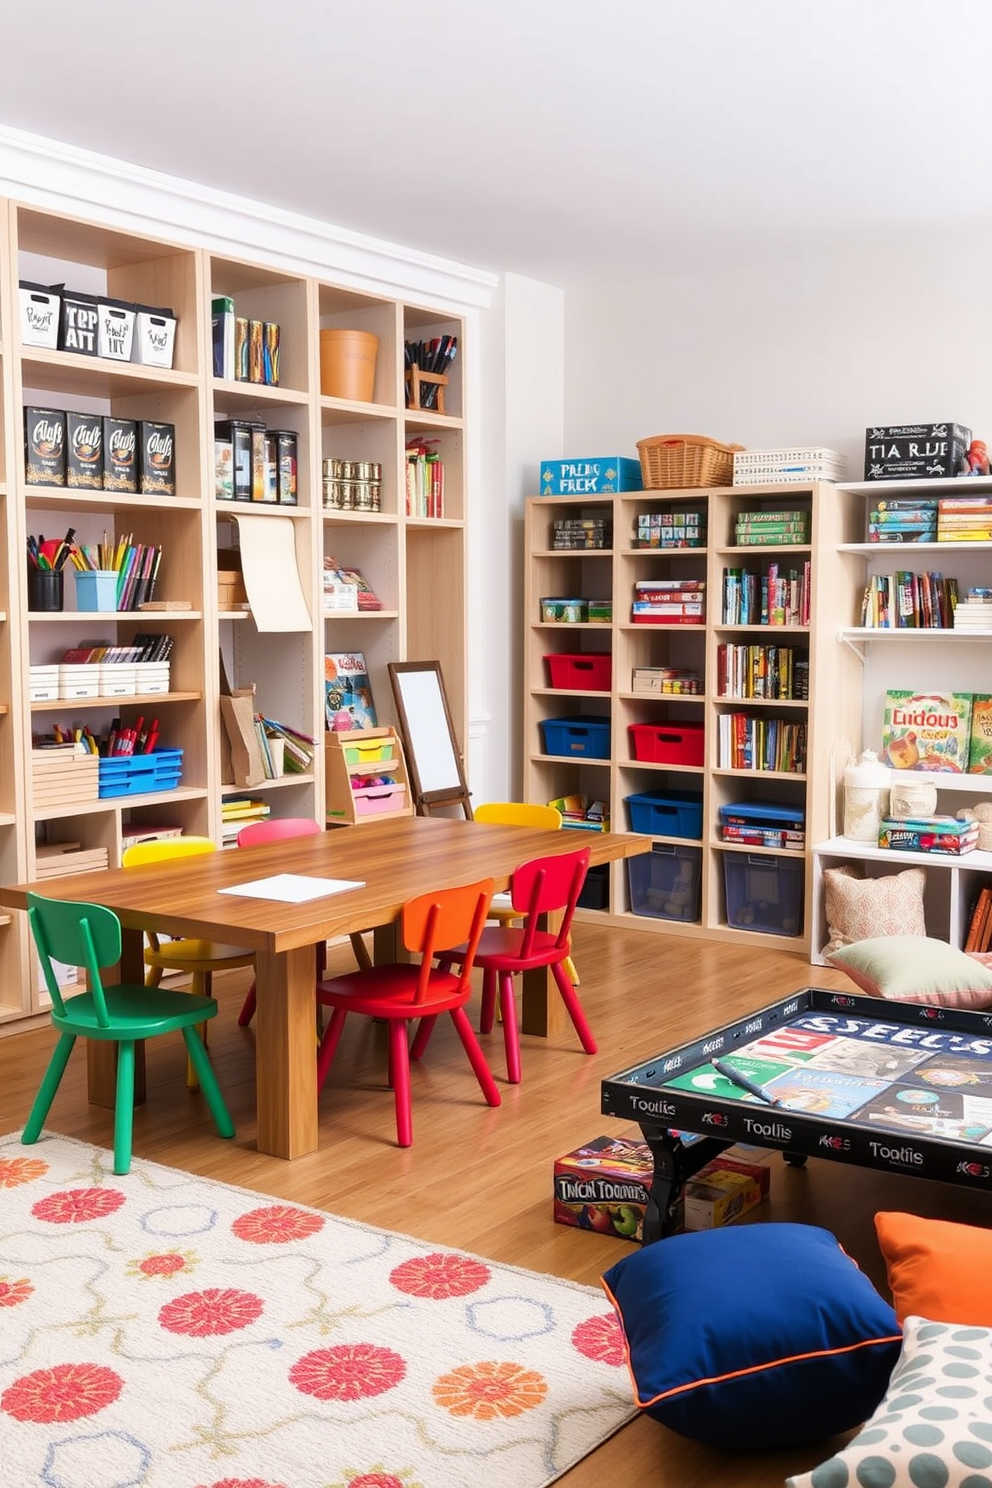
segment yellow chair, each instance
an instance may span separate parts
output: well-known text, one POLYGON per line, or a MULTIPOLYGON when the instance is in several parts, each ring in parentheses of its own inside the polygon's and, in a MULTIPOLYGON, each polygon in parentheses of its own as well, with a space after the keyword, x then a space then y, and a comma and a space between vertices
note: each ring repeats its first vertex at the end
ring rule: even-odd
MULTIPOLYGON (((481 804, 473 809, 473 816, 476 821, 518 826, 549 830, 559 830, 562 826, 562 815, 555 806, 534 803, 512 802, 490 802, 481 804)), ((494 894, 490 907, 489 918, 505 925, 522 918, 521 914, 513 909, 510 892, 494 894)), ((579 985, 579 978, 573 960, 569 956, 564 963, 564 968, 574 987, 579 985)))
MULTIPOLYGON (((155 932, 147 931, 144 963, 149 969, 146 979, 147 986, 158 986, 165 970, 187 973, 191 978, 190 991, 197 996, 210 997, 212 972, 253 966, 255 958, 252 950, 196 938, 167 940, 163 943, 155 932)), ((139 843, 127 848, 122 855, 122 867, 129 868, 151 863, 159 864, 195 855, 211 853, 218 849, 210 838, 185 834, 184 836, 139 843)), ((198 1088, 199 1083, 193 1063, 188 1061, 187 1084, 190 1089, 198 1088)), ((200 1024, 199 1030, 206 1043, 206 1024, 200 1024)))

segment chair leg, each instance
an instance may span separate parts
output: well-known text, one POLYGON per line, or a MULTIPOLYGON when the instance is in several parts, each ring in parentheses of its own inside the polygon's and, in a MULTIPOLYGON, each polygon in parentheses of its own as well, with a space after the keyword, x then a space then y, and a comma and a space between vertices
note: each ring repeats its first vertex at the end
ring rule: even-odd
POLYGON ((246 996, 238 1017, 238 1026, 247 1027, 251 1022, 256 1010, 256 984, 254 978, 246 996))
POLYGON ((195 1068, 199 1080, 199 1084, 220 1136, 231 1139, 235 1134, 234 1124, 222 1095, 206 1049, 195 1028, 183 1027, 182 1032, 190 1062, 195 1068))
POLYGON ((347 1014, 346 1009, 338 1007, 334 1009, 320 1042, 317 1058, 317 1083, 318 1093, 322 1090, 339 1041, 347 1014))
POLYGON ((479 1031, 483 1033, 491 1033, 495 1017, 497 994, 497 973, 493 970, 486 968, 483 975, 482 997, 480 1013, 479 1031))
POLYGON ((114 1173, 120 1175, 130 1171, 132 1148, 135 1050, 133 1040, 120 1040, 117 1045, 117 1065, 114 1128, 114 1173))
POLYGON ((464 1008, 451 1009, 451 1017, 486 1100, 490 1106, 497 1107, 501 1105, 501 1096, 464 1008))
POLYGON ((420 1022, 410 1050, 410 1060, 419 1060, 425 1051, 435 1024, 437 1020, 436 1016, 422 1018, 420 1022))
POLYGON ((519 1038, 512 973, 502 971, 499 975, 499 1000, 503 1026, 504 1042, 508 1082, 517 1084, 521 1082, 521 1072, 519 1038))
POLYGON ((407 1025, 404 1018, 390 1018, 389 1023, 389 1050, 390 1082, 394 1091, 397 1139, 400 1148, 412 1146, 412 1112, 407 1025))
POLYGON ((577 988, 580 984, 580 979, 576 968, 571 956, 567 956, 563 964, 564 968, 573 986, 577 988))
POLYGON ((362 935, 354 931, 349 937, 358 968, 365 971, 372 970, 373 963, 362 935))
POLYGON ((23 1130, 21 1140, 23 1145, 31 1145, 37 1141, 54 1099, 76 1040, 76 1036, 63 1031, 54 1050, 23 1130))
POLYGON ((589 1054, 597 1053, 598 1047, 585 1016, 574 987, 567 974, 562 963, 557 963, 551 968, 554 979, 585 1052, 589 1054))
MULTIPOLYGON (((191 975, 190 992, 195 995, 204 996, 211 996, 212 979, 210 973, 196 972, 191 975)), ((187 1088, 194 1091, 200 1088, 199 1080, 196 1066, 191 1058, 187 1058, 187 1088)), ((204 1022, 196 1026, 196 1031, 205 1047, 207 1043, 207 1029, 208 1025, 204 1022)))

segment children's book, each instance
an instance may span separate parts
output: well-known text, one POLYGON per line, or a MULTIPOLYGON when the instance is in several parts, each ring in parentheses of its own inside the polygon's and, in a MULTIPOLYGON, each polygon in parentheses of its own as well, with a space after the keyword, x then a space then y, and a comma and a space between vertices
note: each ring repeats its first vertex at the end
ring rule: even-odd
POLYGON ((922 694, 909 691, 891 690, 886 693, 882 740, 884 761, 893 769, 914 769, 920 771, 964 773, 969 768, 972 698, 970 693, 938 693, 922 694))
POLYGON ((368 673, 363 653, 325 653, 325 714, 326 728, 331 732, 377 727, 377 717, 368 673))
POLYGON ((992 774, 992 696, 984 694, 973 694, 972 701, 971 735, 967 769, 969 773, 982 774, 992 774))

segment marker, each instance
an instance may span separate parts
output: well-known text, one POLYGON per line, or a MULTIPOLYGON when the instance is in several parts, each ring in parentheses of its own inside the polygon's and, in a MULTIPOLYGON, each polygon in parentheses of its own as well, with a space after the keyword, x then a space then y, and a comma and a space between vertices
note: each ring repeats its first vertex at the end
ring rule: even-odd
POLYGON ((754 1095, 763 1101, 774 1106, 781 1106, 781 1101, 767 1090, 762 1085, 751 1079, 726 1061, 719 1059, 711 1059, 710 1063, 719 1073, 736 1085, 754 1095))

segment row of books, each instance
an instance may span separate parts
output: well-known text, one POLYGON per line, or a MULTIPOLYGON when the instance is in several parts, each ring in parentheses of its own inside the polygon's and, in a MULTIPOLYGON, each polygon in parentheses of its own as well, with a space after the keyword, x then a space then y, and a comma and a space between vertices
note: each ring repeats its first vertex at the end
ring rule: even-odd
POLYGON ((809 695, 809 654, 787 647, 726 643, 719 646, 717 652, 717 692, 720 697, 790 700, 807 700, 809 695))
POLYGON ((796 509, 777 511, 758 510, 738 513, 735 523, 735 543, 739 546, 775 546, 802 545, 810 543, 811 517, 808 511, 796 509))
POLYGON ((985 952, 992 949, 992 887, 986 886, 980 890, 974 905, 964 947, 965 952, 985 952))
POLYGON ((864 593, 861 610, 861 626, 869 628, 911 628, 952 629, 959 591, 957 578, 933 571, 915 572, 897 571, 893 573, 872 575, 864 593))
POLYGON ((756 717, 749 714, 733 712, 719 715, 717 737, 719 768, 725 768, 796 773, 805 773, 807 749, 807 723, 772 717, 756 717))
POLYGON ((425 518, 442 518, 444 514, 444 466, 436 449, 436 442, 415 437, 406 444, 406 516, 425 518))
POLYGON ((808 625, 810 621, 811 589, 811 564, 807 561, 782 573, 777 563, 770 563, 765 573, 734 567, 724 568, 722 584, 722 623, 750 625, 808 625))

